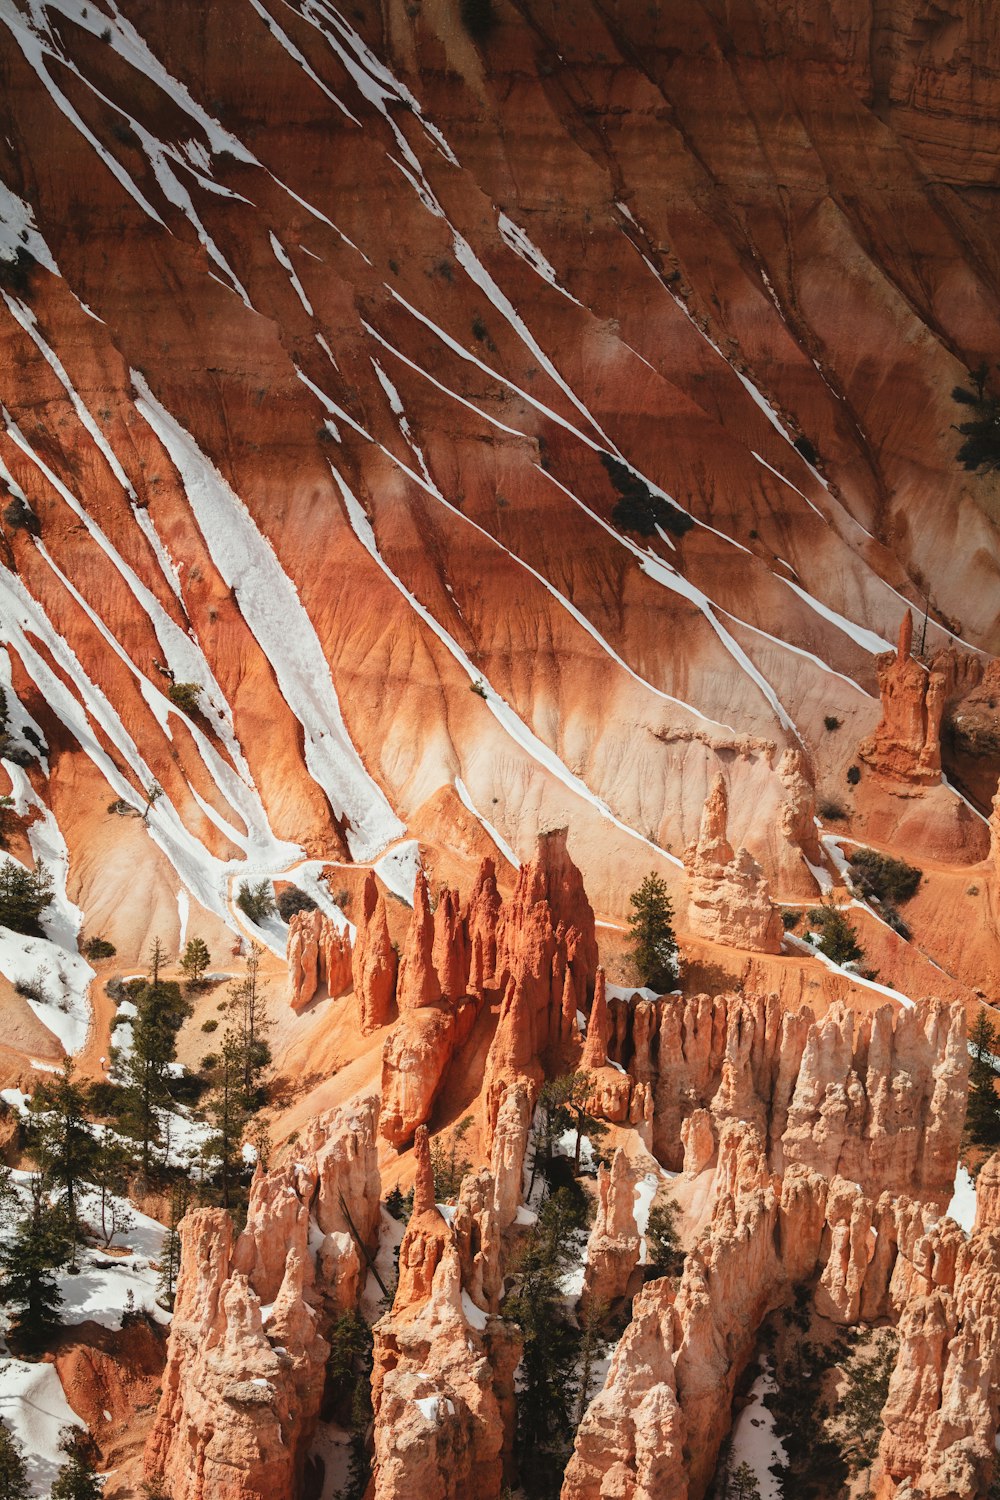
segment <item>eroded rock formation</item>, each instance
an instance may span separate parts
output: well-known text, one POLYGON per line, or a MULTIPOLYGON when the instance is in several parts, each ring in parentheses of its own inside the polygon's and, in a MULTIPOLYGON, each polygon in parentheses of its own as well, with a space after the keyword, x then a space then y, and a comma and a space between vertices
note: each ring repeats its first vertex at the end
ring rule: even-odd
MULTIPOLYGON (((939 1213, 951 1194, 963 1121, 968 1065, 963 1010, 934 1000, 895 1015, 889 1006, 862 1019, 837 1006, 817 1024, 807 1012, 785 1016, 767 1001, 723 997, 715 1002, 659 1002, 658 1029, 644 1014, 641 1035, 673 1048, 667 1075, 688 1174, 708 1169, 718 1140, 707 1226, 687 1255, 676 1294, 667 1280, 650 1283, 638 1299, 604 1386, 584 1417, 564 1483, 562 1500, 593 1500, 611 1494, 654 1496, 656 1483, 670 1483, 666 1492, 701 1500, 712 1478, 737 1380, 752 1355, 760 1322, 796 1285, 816 1279, 816 1311, 843 1325, 900 1314, 903 1345, 890 1391, 883 1454, 889 1473, 913 1478, 935 1500, 977 1493, 997 1425, 989 1396, 1000 1342, 993 1319, 982 1315, 1000 1274, 991 1185, 1000 1165, 988 1165, 981 1222, 971 1241, 939 1213)), ((602 1177, 600 1219, 590 1243, 598 1252, 588 1278, 594 1287, 606 1269, 600 1248, 612 1203, 612 1173, 602 1177)))
POLYGON ((938 784, 941 777, 941 729, 946 703, 955 687, 958 655, 951 651, 937 653, 927 667, 912 656, 913 618, 908 609, 902 619, 896 652, 877 657, 876 664, 881 701, 881 718, 873 736, 860 743, 859 753, 883 779, 917 786, 938 784))
POLYGON ((359 923, 352 959, 352 973, 362 1033, 367 1034, 387 1024, 392 1018, 395 1007, 398 959, 390 937, 384 896, 378 889, 374 872, 369 872, 364 886, 362 902, 362 919, 359 923))
POLYGON ((287 953, 289 976, 289 1003, 296 1013, 301 1012, 323 986, 331 998, 346 992, 352 981, 352 950, 349 930, 340 932, 334 922, 318 909, 294 913, 290 920, 287 953))
POLYGON ((499 1302, 501 1247, 494 1181, 488 1170, 465 1177, 452 1226, 437 1209, 426 1128, 420 1126, 416 1135, 417 1172, 413 1210, 400 1250, 400 1276, 392 1308, 375 1326, 372 1386, 375 1454, 372 1493, 375 1500, 400 1500, 404 1496, 428 1496, 433 1500, 498 1499, 512 1439, 513 1375, 520 1349, 511 1327, 493 1317, 499 1302))
POLYGON ((780 916, 771 903, 767 884, 759 865, 744 846, 735 853, 727 840, 728 798, 724 776, 717 774, 702 814, 699 838, 685 850, 684 861, 688 877, 688 928, 694 935, 729 945, 775 954, 780 951, 783 931, 780 916))
POLYGON ((328 1345, 323 1335, 332 1318, 355 1303, 361 1284, 362 1247, 373 1250, 377 1241, 380 1187, 375 1144, 376 1100, 370 1099, 355 1107, 345 1106, 315 1120, 297 1161, 254 1176, 245 1230, 234 1239, 232 1219, 224 1210, 196 1209, 181 1224, 182 1251, 171 1334, 158 1412, 146 1449, 146 1476, 164 1485, 175 1500, 268 1500, 298 1492, 308 1444, 318 1417, 328 1345))
POLYGON ((634 1175, 625 1152, 620 1148, 615 1152, 610 1169, 602 1164, 598 1171, 597 1209, 588 1242, 584 1283, 584 1303, 611 1304, 625 1295, 632 1273, 639 1261, 640 1239, 636 1224, 634 1203, 635 1191, 634 1175))

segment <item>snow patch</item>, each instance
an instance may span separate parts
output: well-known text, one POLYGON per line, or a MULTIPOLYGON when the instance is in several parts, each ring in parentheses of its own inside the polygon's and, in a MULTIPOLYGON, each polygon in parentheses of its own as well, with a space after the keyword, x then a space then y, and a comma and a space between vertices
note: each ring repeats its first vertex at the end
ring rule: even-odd
POLYGON ((964 1165, 960 1163, 956 1173, 953 1196, 946 1211, 947 1215, 960 1225, 967 1234, 972 1234, 975 1222, 977 1203, 975 1182, 964 1165))

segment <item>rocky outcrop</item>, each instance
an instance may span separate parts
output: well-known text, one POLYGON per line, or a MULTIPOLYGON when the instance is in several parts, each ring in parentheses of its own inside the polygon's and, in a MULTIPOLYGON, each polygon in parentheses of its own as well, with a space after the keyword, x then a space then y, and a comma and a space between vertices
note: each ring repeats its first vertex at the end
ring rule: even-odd
POLYGON ((602 1163, 598 1170, 597 1209, 587 1248, 583 1297, 585 1305, 610 1305, 625 1295, 632 1274, 639 1261, 640 1241, 635 1218, 634 1199, 635 1193, 633 1172, 625 1152, 620 1148, 615 1152, 610 1169, 602 1163))
POLYGON ((675 1314, 673 1288, 665 1278, 649 1283, 634 1300, 632 1318, 615 1351, 604 1388, 590 1404, 580 1425, 562 1489, 562 1500, 604 1500, 608 1496, 621 1496, 633 1500, 688 1500, 687 1426, 678 1396, 674 1357, 680 1330, 675 1314))
POLYGON ((502 993, 500 1016, 487 1058, 484 1081, 486 1138, 491 1142, 499 1104, 508 1085, 522 1080, 533 1088, 545 1074, 558 1070, 564 1045, 574 1033, 577 1011, 587 1012, 594 996, 597 970, 597 949, 594 917, 579 871, 567 853, 565 829, 541 836, 533 859, 521 868, 513 895, 501 904, 497 926, 496 982, 502 993))
POLYGON ((434 1102, 442 1085, 456 1045, 457 1025, 455 1013, 448 1008, 432 1005, 404 1013, 388 1035, 383 1046, 381 1096, 380 1133, 392 1145, 399 1148, 409 1143, 416 1129, 430 1118, 434 1102))
POLYGON ((388 1314, 375 1327, 373 1383, 374 1430, 373 1500, 401 1500, 405 1496, 419 1496, 431 1500, 499 1500, 504 1478, 504 1458, 511 1441, 508 1419, 519 1347, 504 1324, 491 1327, 463 1291, 459 1255, 454 1245, 448 1244, 437 1267, 429 1294, 418 1307, 388 1314))
MULTIPOLYGON (((632 1062, 674 1111, 687 1174, 706 1173, 716 1152, 707 1227, 687 1255, 676 1296, 666 1283, 654 1282, 637 1299, 619 1353, 641 1344, 648 1365, 640 1377, 616 1356, 604 1388, 582 1420, 562 1499, 643 1493, 634 1410, 652 1389, 665 1416, 658 1443, 675 1493, 701 1500, 711 1480, 737 1382, 753 1352, 760 1321, 796 1286, 814 1283, 816 1311, 845 1327, 901 1313, 904 1344, 891 1391, 883 1455, 891 1473, 911 1476, 934 1497, 970 1495, 996 1425, 987 1398, 972 1397, 968 1412, 954 1413, 959 1391, 987 1390, 995 1377, 993 1320, 974 1321, 1000 1274, 993 1181, 1000 1181, 998 1159, 985 1167, 983 1220, 968 1247, 958 1226, 937 1217, 951 1194, 963 1121, 968 1066, 963 1009, 932 1000, 896 1014, 890 1006, 859 1018, 838 1005, 817 1023, 808 1011, 786 1015, 769 999, 736 996, 678 1001, 667 998, 638 1011, 623 1045, 643 1041, 632 1062), (969 1327, 961 1322, 962 1293, 955 1290, 952 1311, 941 1307, 942 1288, 968 1286, 969 1327)), ((618 1264, 616 1237, 607 1232, 615 1198, 625 1219, 625 1196, 612 1193, 614 1170, 600 1175, 600 1205, 585 1272, 590 1296, 603 1278, 619 1286, 627 1263, 618 1264)))
POLYGON ((422 868, 418 868, 415 882, 413 910, 399 965, 397 1000, 400 1013, 432 1005, 441 998, 441 991, 434 963, 434 949, 435 931, 426 877, 422 868))
POLYGON ((499 1499, 512 1438, 513 1374, 521 1351, 511 1327, 491 1315, 498 1309, 501 1282, 500 1234, 494 1182, 488 1170, 465 1177, 451 1226, 434 1204, 434 1184, 426 1128, 416 1133, 417 1170, 413 1210, 400 1250, 400 1274, 392 1309, 375 1325, 372 1385, 375 1453, 372 1500, 401 1500, 405 1496, 429 1496, 432 1500, 499 1499))
POLYGON ((915 1491, 933 1500, 960 1500, 987 1492, 993 1473, 997 1427, 997 1383, 1000 1378, 1000 1325, 995 1314, 1000 1291, 1000 1227, 994 1222, 979 1222, 968 1241, 950 1221, 921 1220, 912 1214, 899 1217, 899 1255, 889 1291, 898 1311, 899 1348, 884 1410, 880 1457, 888 1474, 897 1481, 909 1480, 915 1491))
POLYGON ((384 896, 378 889, 374 872, 369 872, 365 882, 362 901, 363 913, 358 928, 352 959, 353 984, 357 1000, 361 1032, 366 1035, 387 1024, 392 1018, 395 1006, 398 959, 390 937, 384 896))
POLYGON ((483 860, 466 908, 464 920, 468 937, 470 960, 470 985, 474 993, 480 994, 487 983, 492 983, 495 977, 497 954, 497 926, 501 902, 497 886, 495 863, 488 857, 483 860))
POLYGON ((700 1158, 727 1118, 749 1121, 765 1135, 772 1170, 782 1172, 792 1162, 814 1169, 828 1181, 838 1176, 860 1183, 866 1194, 913 1191, 942 1204, 950 1198, 963 1119, 968 1070, 965 1015, 961 1007, 930 998, 902 1011, 888 1004, 860 1016, 838 1001, 818 1022, 808 1008, 786 1011, 775 997, 748 994, 623 1001, 611 1004, 610 1060, 626 1068, 631 1119, 637 1089, 652 1097, 652 1152, 670 1170, 684 1169, 687 1139, 696 1128, 702 1140, 694 1154, 700 1158), (706 1110, 710 1120, 686 1127, 684 1121, 706 1110))
POLYGON ((759 865, 744 846, 735 853, 727 840, 728 798, 724 776, 718 774, 704 807, 698 839, 685 850, 684 862, 688 878, 688 930, 694 935, 724 944, 769 953, 780 952, 783 929, 780 916, 771 903, 768 887, 759 865))
POLYGON ((290 920, 287 948, 289 1003, 296 1013, 301 1012, 323 987, 332 999, 349 989, 352 981, 352 948, 348 928, 341 933, 334 922, 318 909, 294 913, 290 920))
POLYGON ((146 1473, 178 1500, 270 1500, 298 1492, 308 1443, 318 1418, 328 1346, 322 1334, 332 1317, 352 1304, 360 1288, 361 1248, 373 1249, 377 1238, 379 1183, 375 1145, 376 1102, 371 1099, 354 1108, 345 1107, 316 1120, 297 1162, 255 1175, 245 1229, 235 1240, 228 1212, 197 1208, 181 1224, 182 1249, 175 1308, 159 1407, 146 1450, 146 1473))
POLYGON ((913 619, 908 609, 902 620, 896 653, 880 655, 875 662, 881 700, 881 718, 873 736, 861 742, 858 753, 884 780, 915 786, 939 784, 941 777, 941 729, 945 706, 955 686, 957 657, 953 651, 938 653, 927 667, 912 657, 913 619))
POLYGON ((523 1173, 533 1111, 534 1096, 529 1084, 516 1082, 507 1086, 499 1102, 492 1142, 491 1169, 494 1185, 494 1199, 500 1231, 506 1230, 514 1221, 523 1196, 523 1173))
POLYGON ((468 989, 471 959, 467 926, 461 914, 458 891, 442 889, 434 914, 433 929, 432 961, 439 993, 447 1001, 456 1004, 464 998, 468 989))

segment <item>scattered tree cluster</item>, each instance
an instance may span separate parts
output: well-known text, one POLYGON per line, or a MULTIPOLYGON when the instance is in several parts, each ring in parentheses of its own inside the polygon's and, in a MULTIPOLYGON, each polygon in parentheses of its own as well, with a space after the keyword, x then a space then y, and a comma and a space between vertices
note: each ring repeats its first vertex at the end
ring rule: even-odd
POLYGON ((44 936, 40 918, 54 900, 53 882, 45 866, 40 862, 34 870, 29 870, 12 859, 8 858, 0 862, 0 926, 27 936, 44 936))
POLYGON ((601 461, 620 497, 613 509, 612 519, 621 529, 645 537, 655 536, 658 527, 677 537, 682 537, 693 527, 694 521, 686 512, 651 490, 645 481, 623 462, 609 453, 601 452, 601 461))
POLYGON ((969 386, 960 385, 953 388, 952 397, 955 402, 969 410, 970 416, 955 426, 962 439, 956 454, 956 461, 968 472, 994 472, 1000 468, 1000 398, 986 388, 991 372, 985 360, 977 369, 969 373, 969 386))
POLYGON ((867 901, 878 906, 879 914, 904 938, 909 939, 911 933, 897 908, 915 896, 922 877, 922 871, 906 862, 867 848, 858 848, 851 856, 849 861, 854 884, 867 901))

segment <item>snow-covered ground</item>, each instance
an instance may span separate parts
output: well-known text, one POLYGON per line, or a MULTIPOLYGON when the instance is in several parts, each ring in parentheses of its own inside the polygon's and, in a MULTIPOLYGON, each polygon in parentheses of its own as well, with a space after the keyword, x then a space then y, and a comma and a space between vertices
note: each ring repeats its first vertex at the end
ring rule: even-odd
MULTIPOLYGON (((113 1199, 119 1211, 128 1210, 131 1222, 125 1232, 114 1235, 111 1250, 81 1245, 77 1254, 78 1270, 75 1274, 64 1266, 55 1276, 63 1302, 60 1318, 68 1326, 90 1320, 110 1329, 118 1328, 130 1295, 136 1312, 146 1312, 159 1323, 167 1324, 170 1316, 157 1302, 160 1257, 166 1228, 162 1224, 132 1208, 123 1198, 113 1199)), ((84 1224, 100 1233, 100 1206, 98 1190, 89 1188, 80 1195, 80 1217, 84 1224)), ((22 1206, 27 1207, 29 1172, 12 1171, 11 1182, 22 1206)), ((0 1327, 7 1331, 6 1313, 0 1319, 0 1327)))
POLYGON ((748 1403, 739 1414, 732 1430, 731 1470, 735 1471, 741 1463, 746 1462, 754 1472, 759 1485, 761 1500, 781 1500, 782 1491, 778 1481, 769 1471, 772 1464, 786 1461, 786 1454, 774 1431, 774 1419, 768 1408, 762 1404, 764 1396, 778 1389, 772 1374, 769 1370, 759 1376, 751 1389, 748 1403))
POLYGON ((975 1182, 964 1165, 959 1164, 955 1180, 954 1192, 946 1213, 968 1233, 972 1232, 975 1220, 977 1203, 975 1182))
POLYGON ((21 1448, 32 1493, 39 1498, 47 1496, 63 1459, 58 1447, 60 1433, 64 1427, 84 1425, 69 1406, 55 1367, 50 1363, 31 1363, 11 1358, 0 1358, 0 1417, 21 1448))

